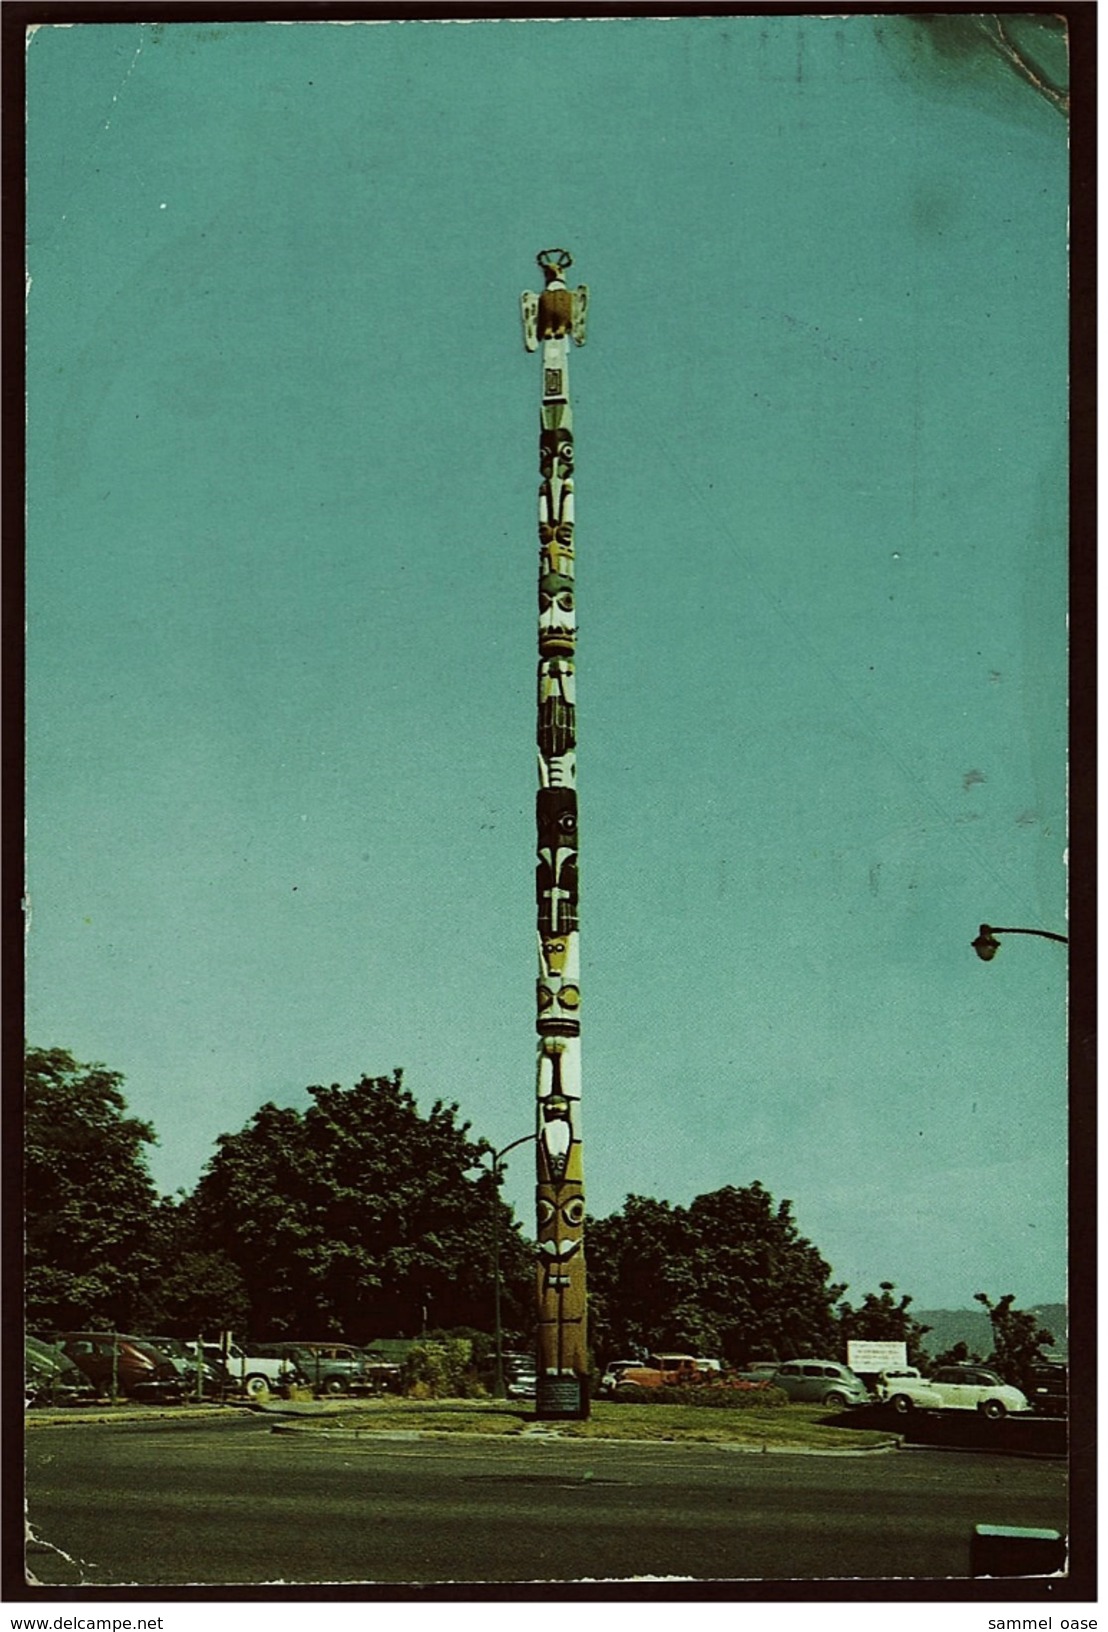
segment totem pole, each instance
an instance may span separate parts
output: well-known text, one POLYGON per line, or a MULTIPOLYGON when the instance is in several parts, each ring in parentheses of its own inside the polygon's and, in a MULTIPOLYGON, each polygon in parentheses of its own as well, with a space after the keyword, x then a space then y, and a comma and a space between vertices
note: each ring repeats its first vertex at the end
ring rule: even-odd
POLYGON ((589 1411, 583 1228, 585 1212, 580 1121, 581 1067, 578 919, 578 848, 576 771, 573 441, 568 382, 568 337, 583 346, 588 290, 569 291, 562 276, 573 262, 567 251, 553 248, 536 257, 546 280, 542 294, 524 293, 521 299, 526 349, 543 348, 540 435, 537 734, 538 750, 537 834, 538 1032, 536 1132, 537 1176, 538 1418, 584 1417, 589 1411))

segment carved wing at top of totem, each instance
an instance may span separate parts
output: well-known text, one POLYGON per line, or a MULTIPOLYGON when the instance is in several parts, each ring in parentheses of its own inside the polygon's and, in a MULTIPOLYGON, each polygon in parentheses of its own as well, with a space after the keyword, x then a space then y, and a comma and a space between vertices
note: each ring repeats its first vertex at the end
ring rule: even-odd
POLYGON ((580 285, 572 294, 572 336, 577 346, 584 346, 586 339, 586 324, 588 300, 588 286, 580 285))
POLYGON ((538 311, 538 295, 532 292, 526 291, 521 294, 521 312, 524 334, 524 343, 527 350, 532 351, 536 350, 538 346, 537 319, 538 311))

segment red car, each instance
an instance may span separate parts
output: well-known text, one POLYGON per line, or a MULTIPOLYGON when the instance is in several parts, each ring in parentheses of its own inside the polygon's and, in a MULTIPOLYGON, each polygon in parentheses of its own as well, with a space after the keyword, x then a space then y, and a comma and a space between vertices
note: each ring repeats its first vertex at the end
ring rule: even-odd
POLYGON ((182 1393, 180 1373, 172 1360, 145 1340, 116 1333, 73 1332, 58 1334, 54 1341, 62 1350, 88 1377, 99 1395, 110 1397, 114 1392, 140 1401, 180 1400, 182 1393))

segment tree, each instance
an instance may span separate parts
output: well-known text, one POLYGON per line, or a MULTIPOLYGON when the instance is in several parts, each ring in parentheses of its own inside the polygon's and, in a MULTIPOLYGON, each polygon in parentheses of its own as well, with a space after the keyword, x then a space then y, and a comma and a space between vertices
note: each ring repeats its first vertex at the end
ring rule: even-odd
POLYGON ((936 1370, 941 1367, 968 1364, 984 1364, 984 1357, 974 1351, 971 1351, 967 1342, 963 1340, 957 1340, 952 1346, 931 1358, 929 1369, 936 1370))
POLYGON ((160 1203, 155 1214, 152 1245, 162 1266, 157 1278, 146 1287, 138 1311, 139 1330, 153 1334, 166 1333, 186 1337, 213 1336, 225 1330, 245 1330, 251 1308, 246 1287, 239 1271, 224 1252, 208 1250, 198 1229, 189 1197, 180 1203, 166 1196, 160 1203))
POLYGON ((844 1354, 846 1343, 853 1340, 904 1342, 907 1350, 907 1363, 918 1367, 923 1365, 925 1358, 922 1347, 922 1339, 931 1328, 915 1320, 908 1312, 912 1297, 903 1293, 899 1299, 894 1298, 895 1283, 880 1282, 880 1295, 870 1292, 866 1294, 861 1305, 856 1308, 844 1300, 840 1305, 838 1313, 841 1343, 844 1354))
POLYGON ((832 1307, 845 1288, 828 1284, 830 1268, 809 1241, 799 1235, 788 1199, 777 1203, 757 1181, 746 1188, 727 1187, 695 1198, 688 1208, 629 1195, 622 1212, 590 1225, 587 1236, 593 1345, 608 1357, 642 1350, 679 1349, 714 1355, 736 1364, 763 1354, 785 1358, 806 1352, 827 1354, 836 1337, 832 1307))
POLYGON ((1040 1349, 1045 1346, 1054 1346, 1054 1335, 1040 1324, 1032 1312, 1015 1309, 1015 1294, 1006 1294, 995 1302, 985 1293, 977 1292, 973 1297, 987 1309, 992 1327, 994 1347, 989 1363, 1004 1379, 1029 1395, 1032 1391, 1034 1371, 1041 1361, 1040 1349))
POLYGON ((490 1147, 457 1121, 458 1107, 438 1101, 422 1116, 398 1069, 391 1077, 363 1078, 353 1087, 309 1087, 312 1103, 306 1112, 264 1104, 241 1132, 222 1135, 190 1203, 195 1243, 223 1253, 237 1267, 249 1295, 251 1336, 369 1339, 374 1336, 413 1334, 435 1327, 486 1326, 491 1322, 493 1209, 501 1208, 501 1260, 509 1321, 517 1288, 528 1286, 533 1273, 528 1255, 487 1168, 476 1181, 470 1175, 490 1147))
POLYGON ((99 1064, 80 1064, 65 1050, 29 1048, 25 1054, 25 1153, 26 1309, 29 1326, 43 1331, 79 1327, 129 1328, 138 1309, 144 1288, 157 1274, 157 1253, 153 1244, 156 1194, 146 1166, 145 1147, 157 1141, 151 1124, 126 1114, 122 1075, 99 1064))

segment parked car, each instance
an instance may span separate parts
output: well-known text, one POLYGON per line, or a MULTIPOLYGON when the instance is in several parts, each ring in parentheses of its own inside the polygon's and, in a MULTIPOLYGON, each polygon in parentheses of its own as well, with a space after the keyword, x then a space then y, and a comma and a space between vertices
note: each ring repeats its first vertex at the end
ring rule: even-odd
POLYGON ((514 1370, 512 1374, 507 1380, 506 1393, 509 1400, 533 1399, 537 1397, 537 1373, 535 1369, 527 1370, 520 1368, 514 1370))
POLYGON ((368 1348, 361 1351, 364 1356, 372 1393, 390 1392, 398 1394, 402 1392, 403 1380, 402 1367, 394 1361, 389 1361, 381 1351, 373 1348, 368 1348))
POLYGON ((202 1345, 206 1359, 224 1365, 233 1385, 251 1399, 263 1398, 268 1392, 280 1392, 295 1384, 307 1384, 307 1379, 291 1358, 259 1352, 256 1345, 249 1344, 245 1347, 234 1341, 223 1344, 206 1340, 202 1345))
POLYGON ((299 1341, 284 1340, 257 1345, 254 1350, 255 1355, 273 1357, 290 1361, 317 1394, 332 1395, 370 1392, 374 1386, 374 1378, 364 1352, 351 1345, 333 1342, 299 1341))
POLYGON ((618 1398, 632 1399, 646 1391, 664 1387, 694 1385, 700 1382, 703 1376, 693 1355, 679 1353, 650 1354, 644 1362, 636 1362, 622 1369, 613 1391, 618 1398))
POLYGON ((793 1360, 781 1363, 768 1379, 772 1386, 782 1389, 792 1402, 807 1402, 841 1408, 869 1403, 872 1397, 862 1380, 848 1366, 829 1360, 814 1358, 793 1360))
POLYGON ((722 1363, 684 1354, 666 1354, 649 1355, 646 1361, 621 1366, 610 1392, 615 1399, 627 1402, 644 1399, 657 1389, 675 1387, 743 1391, 766 1386, 766 1379, 748 1380, 738 1373, 723 1369, 722 1363))
POLYGON ((1068 1414, 1068 1366, 1065 1362, 1053 1361, 1044 1361, 1033 1369, 1030 1378, 1030 1391, 1029 1396, 1030 1408, 1038 1414, 1063 1417, 1068 1414))
POLYGON ((57 1346, 26 1334, 25 1339, 25 1402, 27 1406, 57 1406, 93 1402, 96 1397, 96 1391, 87 1375, 57 1346))
POLYGON ((536 1358, 534 1353, 523 1351, 514 1351, 504 1350, 501 1357, 504 1375, 508 1377, 520 1371, 533 1372, 536 1368, 536 1358))
POLYGON ((88 1378, 99 1395, 108 1396, 115 1392, 140 1401, 179 1401, 182 1396, 181 1377, 174 1362, 145 1339, 117 1333, 73 1332, 57 1335, 57 1344, 88 1378))
POLYGON ((612 1395, 624 1371, 630 1367, 639 1367, 642 1363, 640 1358, 634 1359, 617 1359, 609 1361, 602 1376, 597 1388, 597 1397, 612 1395))
MULTIPOLYGON (((174 1363, 180 1377, 184 1394, 195 1398, 197 1391, 197 1368, 196 1341, 158 1335, 147 1340, 174 1363)), ((201 1351, 200 1363, 201 1375, 201 1392, 204 1397, 218 1398, 230 1389, 230 1376, 221 1361, 215 1361, 201 1351)))
POLYGON ((1009 1413, 1026 1412, 1031 1408, 1026 1397, 1019 1389, 1005 1383, 995 1372, 976 1366, 939 1367, 930 1379, 925 1379, 915 1367, 882 1373, 877 1386, 878 1397, 902 1415, 914 1409, 946 1409, 977 1410, 991 1418, 999 1418, 1009 1413))

